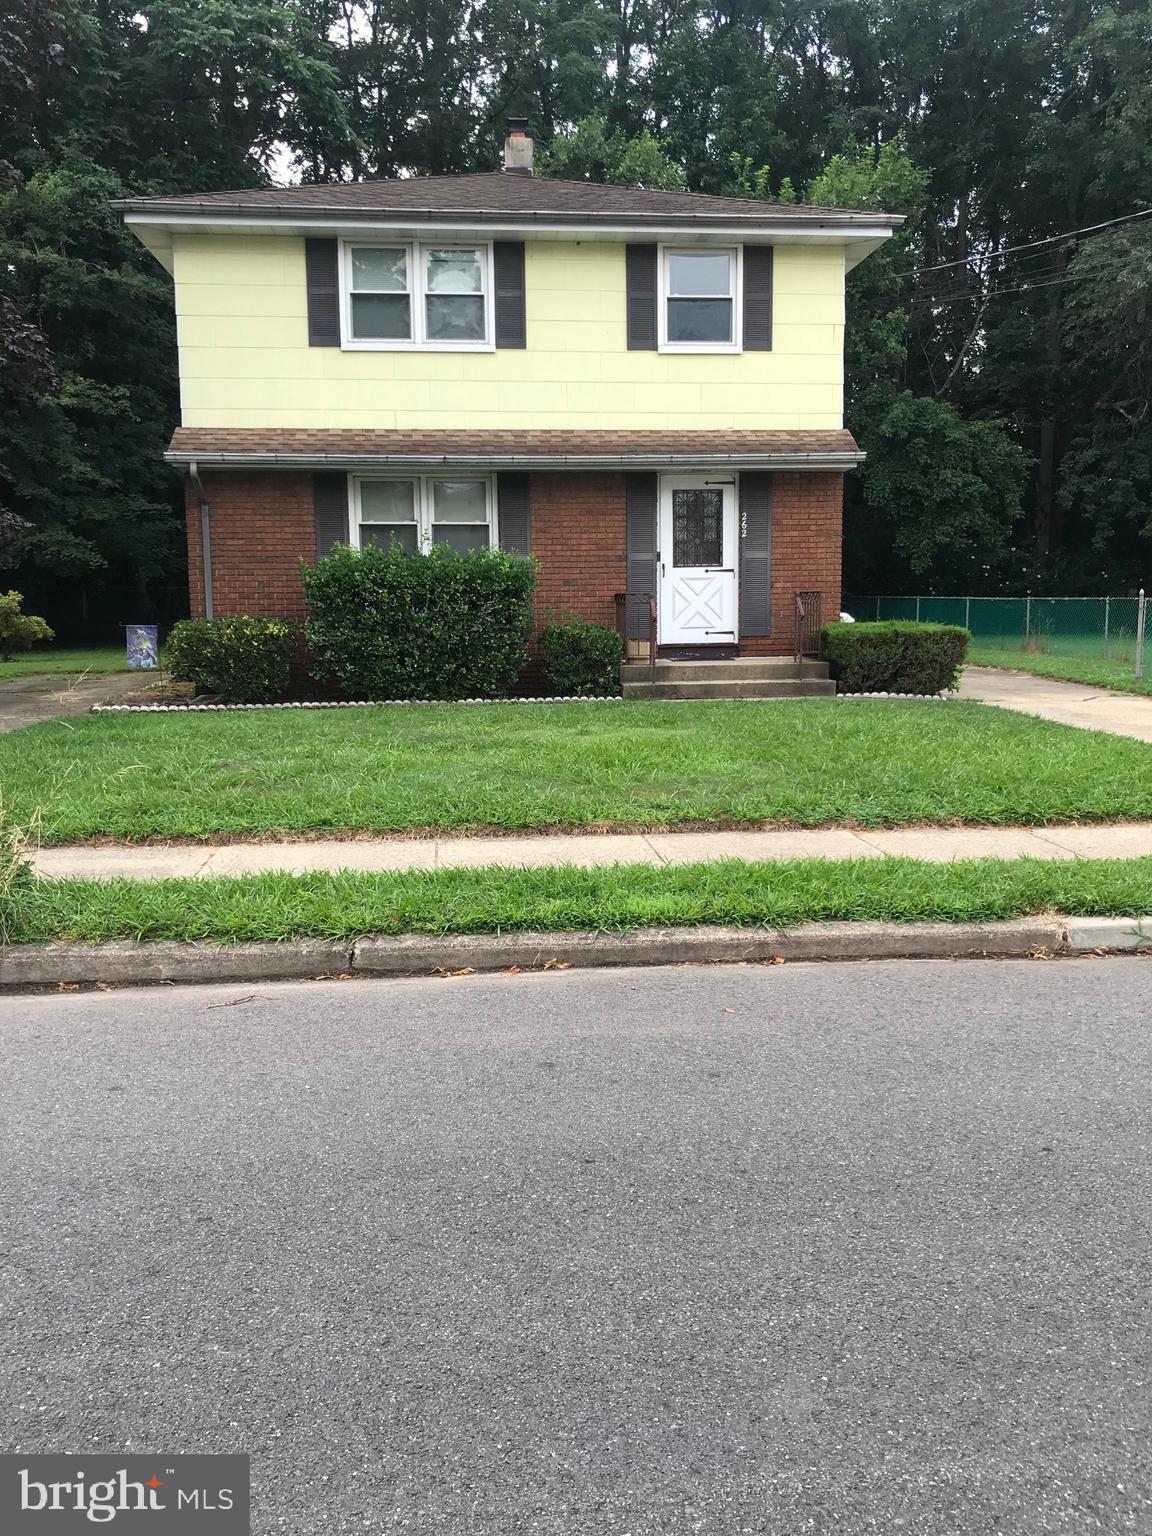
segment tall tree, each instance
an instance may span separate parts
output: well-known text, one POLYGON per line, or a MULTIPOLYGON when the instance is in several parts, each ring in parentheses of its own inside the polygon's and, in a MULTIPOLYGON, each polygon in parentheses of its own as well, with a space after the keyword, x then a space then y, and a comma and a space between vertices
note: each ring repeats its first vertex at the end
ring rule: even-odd
POLYGON ((506 114, 528 116, 545 172, 742 195, 889 207, 914 214, 902 236, 851 275, 847 415, 871 456, 849 495, 849 582, 1094 590, 1150 575, 1146 400, 1135 332, 1145 270, 1139 225, 1113 224, 1152 207, 1152 0, 761 0, 756 6, 672 0, 307 0, 0 0, 0 406, 0 505, 32 524, 20 580, 89 594, 178 579, 182 545, 177 483, 158 464, 176 405, 168 280, 105 211, 109 195, 257 185, 289 177, 322 180, 493 169, 506 114), (932 443, 968 490, 944 507, 945 489, 908 475, 923 457, 915 443, 932 443), (958 536, 935 537, 943 516, 958 536))
POLYGON ((303 161, 316 140, 303 132, 312 121, 324 121, 329 142, 348 132, 329 38, 316 35, 303 6, 281 0, 148 0, 136 6, 112 0, 35 0, 22 27, 9 10, 0 12, 0 71, 16 109, 0 119, 0 303, 9 322, 0 371, 0 506, 24 526, 8 557, 18 559, 14 579, 61 630, 86 612, 112 620, 155 612, 162 588, 181 588, 184 547, 179 485, 160 457, 177 415, 171 281, 114 217, 108 201, 124 194, 261 184, 277 159, 303 161), (25 358, 39 355, 35 378, 9 362, 17 343, 25 358))
POLYGON ((805 190, 808 203, 902 213, 907 220, 899 233, 849 274, 846 298, 846 420, 869 457, 847 486, 845 563, 849 582, 857 589, 877 590, 878 586, 981 589, 1000 578, 1020 509, 1027 459, 1000 421, 967 419, 936 392, 913 392, 908 385, 910 271, 924 248, 924 219, 929 173, 913 163, 899 135, 874 152, 856 145, 835 156, 805 190))
POLYGON ((610 127, 603 116, 597 114, 579 121, 570 133, 555 137, 541 155, 539 170, 544 175, 576 180, 587 180, 656 189, 679 190, 685 187, 684 171, 670 157, 658 139, 646 127, 634 136, 610 127))

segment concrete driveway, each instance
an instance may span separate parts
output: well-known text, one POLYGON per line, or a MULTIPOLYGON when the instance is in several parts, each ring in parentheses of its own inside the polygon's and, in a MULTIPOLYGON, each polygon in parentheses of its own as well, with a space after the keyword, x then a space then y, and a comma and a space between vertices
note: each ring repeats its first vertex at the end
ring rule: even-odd
POLYGON ((87 713, 95 703, 111 700, 121 701, 152 678, 138 674, 113 674, 66 675, 33 675, 0 682, 0 732, 6 732, 45 720, 87 713))
POLYGON ((1152 699, 1029 674, 970 666, 963 671, 959 692, 964 697, 1038 716, 1071 726, 1110 732, 1152 742, 1152 699))
POLYGON ((234 1451, 252 1454, 255 1535, 406 1531, 428 1536, 891 1536, 1072 1536, 1152 1529, 1152 1228, 1150 960, 898 962, 152 990, 0 1000, 0 1249, 0 1411, 10 1449, 234 1451))

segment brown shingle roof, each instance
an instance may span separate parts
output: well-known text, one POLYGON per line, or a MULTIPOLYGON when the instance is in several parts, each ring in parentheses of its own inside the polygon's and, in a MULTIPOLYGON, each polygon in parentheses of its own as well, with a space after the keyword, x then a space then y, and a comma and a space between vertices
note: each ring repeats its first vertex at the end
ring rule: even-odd
POLYGON ((576 466, 589 460, 629 462, 732 461, 858 459, 862 456, 852 435, 845 430, 795 431, 687 431, 511 430, 468 431, 339 429, 179 428, 174 434, 166 456, 173 462, 280 464, 287 466, 355 460, 380 463, 445 462, 555 463, 576 466))
POLYGON ((617 223, 629 220, 757 224, 769 221, 803 224, 887 224, 904 222, 899 216, 690 193, 492 172, 485 173, 307 185, 120 200, 112 205, 123 211, 161 214, 179 212, 246 212, 264 216, 294 214, 306 217, 355 212, 405 216, 412 219, 453 216, 493 219, 503 216, 519 219, 551 218, 569 222, 617 223))

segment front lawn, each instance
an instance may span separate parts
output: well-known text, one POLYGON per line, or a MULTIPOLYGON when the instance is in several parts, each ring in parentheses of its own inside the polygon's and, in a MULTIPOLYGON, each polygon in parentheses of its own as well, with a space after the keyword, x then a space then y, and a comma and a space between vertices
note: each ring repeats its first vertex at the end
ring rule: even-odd
POLYGON ((1145 914, 1152 911, 1152 859, 1080 861, 980 860, 935 865, 901 857, 845 861, 807 860, 784 863, 724 863, 656 868, 647 866, 455 869, 434 872, 266 874, 235 878, 40 882, 21 890, 7 925, 11 942, 98 941, 114 939, 249 941, 302 938, 351 939, 372 933, 486 933, 690 925, 787 926, 808 920, 983 921, 1057 911, 1068 915, 1145 914))
POLYGON ((0 783, 7 812, 20 825, 42 806, 45 842, 57 844, 104 836, 125 840, 322 832, 334 829, 502 828, 784 824, 1032 823, 1152 817, 1152 748, 1138 741, 1074 729, 972 702, 828 701, 806 701, 389 707, 330 711, 259 711, 212 715, 107 715, 48 722, 0 738, 0 783))
MULTIPOLYGON (((1130 660, 1121 662, 1086 656, 1082 657, 1017 651, 973 648, 966 659, 974 665, 1013 670, 1141 695, 1152 695, 1152 677, 1147 675, 1138 683, 1134 677, 1134 663, 1130 660)), ((1152 670, 1152 654, 1146 666, 1152 670)))
POLYGON ((70 649, 50 647, 45 649, 18 653, 12 661, 0 661, 0 682, 29 676, 46 675, 123 672, 127 670, 125 648, 76 648, 70 649))

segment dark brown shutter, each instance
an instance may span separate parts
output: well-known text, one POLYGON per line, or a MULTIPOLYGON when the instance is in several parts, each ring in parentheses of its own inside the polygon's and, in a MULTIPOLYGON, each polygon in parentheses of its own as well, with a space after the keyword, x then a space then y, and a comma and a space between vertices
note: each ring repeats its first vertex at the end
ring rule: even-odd
POLYGON ((743 346, 745 350, 772 350, 773 270, 773 246, 747 246, 743 247, 743 346))
POLYGON ((495 331, 495 344, 498 349, 526 348, 525 279, 525 249, 523 241, 495 241, 493 247, 495 331))
POLYGON ((497 475, 497 494, 499 541, 501 548, 525 556, 530 553, 530 515, 529 476, 525 473, 506 472, 497 475))
POLYGON ((345 474, 330 472, 318 472, 313 475, 313 492, 316 550, 316 558, 321 559, 330 553, 335 543, 349 543, 348 480, 345 474))
POLYGON ((626 246, 627 324, 627 346, 629 350, 656 350, 658 333, 657 322, 657 247, 652 244, 638 245, 630 244, 626 246))
POLYGON ((768 635, 771 631, 771 501, 772 477, 768 472, 742 473, 740 480, 740 587, 739 600, 741 637, 768 635))
POLYGON ((633 473, 626 475, 627 581, 629 595, 627 623, 629 639, 648 639, 648 608, 643 599, 646 594, 657 595, 657 476, 653 473, 633 473))
POLYGON ((310 238, 305 240, 306 275, 309 346, 340 346, 338 260, 338 242, 333 238, 310 238))

